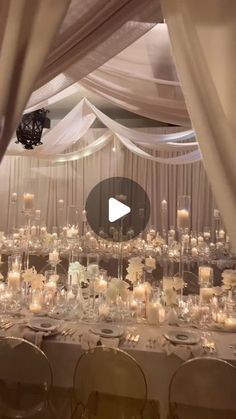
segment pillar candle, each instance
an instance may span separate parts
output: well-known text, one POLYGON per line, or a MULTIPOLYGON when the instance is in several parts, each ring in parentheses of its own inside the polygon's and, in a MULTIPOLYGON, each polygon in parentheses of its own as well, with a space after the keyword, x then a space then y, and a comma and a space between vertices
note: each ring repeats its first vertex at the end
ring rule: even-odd
POLYGON ((52 262, 57 262, 59 259, 59 253, 55 250, 52 251, 54 252, 50 252, 49 255, 49 261, 52 262))
POLYGON ((202 282, 209 283, 213 276, 213 271, 211 267, 207 266, 200 266, 199 269, 199 278, 200 282, 202 282))
POLYGON ((17 272, 10 271, 8 274, 8 287, 13 291, 18 291, 20 288, 20 274, 21 273, 17 272))
POLYGON ((15 203, 17 200, 17 193, 13 192, 11 195, 11 201, 15 203))
POLYGON ((145 300, 145 295, 146 293, 145 286, 142 284, 135 286, 133 292, 134 293, 134 297, 138 300, 141 301, 145 300))
POLYGON ((152 302, 148 304, 147 309, 147 318, 148 324, 153 325, 159 326, 159 304, 157 303, 152 303, 152 302))
POLYGON ((182 210, 177 210, 177 225, 179 229, 189 228, 189 211, 185 209, 180 209, 182 210))
POLYGON ((23 197, 24 209, 27 210, 31 210, 33 209, 34 199, 34 194, 26 193, 24 193, 23 197))
POLYGON ((166 200, 162 200, 161 203, 161 209, 163 210, 167 210, 167 201, 166 200))

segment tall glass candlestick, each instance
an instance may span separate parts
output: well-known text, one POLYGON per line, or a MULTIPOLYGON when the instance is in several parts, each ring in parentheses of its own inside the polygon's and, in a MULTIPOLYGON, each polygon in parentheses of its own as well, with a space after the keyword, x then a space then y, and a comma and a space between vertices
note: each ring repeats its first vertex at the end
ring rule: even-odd
POLYGON ((17 198, 17 193, 15 192, 14 191, 11 195, 11 200, 12 216, 12 228, 13 232, 15 232, 16 226, 16 216, 17 212, 16 214, 17 198))
POLYGON ((215 240, 215 243, 218 242, 219 237, 220 223, 220 211, 218 209, 214 209, 213 213, 214 221, 214 236, 213 236, 215 240))
POLYGON ((168 238, 168 234, 167 217, 167 202, 166 200, 162 200, 161 203, 161 220, 162 232, 162 236, 165 241, 166 245, 167 244, 168 238))
POLYGON ((184 232, 185 234, 189 232, 190 224, 190 205, 191 201, 190 196, 185 195, 183 196, 179 196, 178 198, 177 211, 177 225, 179 236, 180 251, 179 262, 179 278, 183 278, 184 265, 183 258, 183 236, 184 232))

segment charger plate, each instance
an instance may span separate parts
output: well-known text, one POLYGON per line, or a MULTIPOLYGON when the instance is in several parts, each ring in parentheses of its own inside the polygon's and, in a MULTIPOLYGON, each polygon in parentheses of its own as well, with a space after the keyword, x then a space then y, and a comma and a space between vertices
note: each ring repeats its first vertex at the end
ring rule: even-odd
POLYGON ((124 333, 124 329, 118 326, 112 326, 110 327, 106 325, 104 326, 99 326, 91 328, 90 331, 91 332, 96 335, 100 335, 101 337, 110 338, 116 338, 121 337, 124 333))
POLYGON ((36 331, 51 332, 57 331, 59 328, 61 323, 57 320, 53 319, 41 318, 37 317, 39 318, 34 318, 30 319, 27 325, 27 326, 36 331))
POLYGON ((164 337, 169 341, 175 344, 179 344, 192 345, 199 343, 200 339, 200 335, 198 333, 186 330, 183 330, 179 329, 177 330, 171 330, 165 333, 164 332, 164 337))

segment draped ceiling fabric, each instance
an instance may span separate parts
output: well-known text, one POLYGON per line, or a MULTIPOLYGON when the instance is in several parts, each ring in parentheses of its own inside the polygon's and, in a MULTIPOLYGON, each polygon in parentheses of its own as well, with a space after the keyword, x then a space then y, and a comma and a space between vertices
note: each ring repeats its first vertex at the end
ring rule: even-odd
MULTIPOLYGON (((7 226, 12 227, 12 208, 10 204, 11 193, 16 191, 19 197, 16 210, 18 226, 26 222, 21 215, 22 203, 22 195, 24 191, 31 191, 35 194, 36 208, 42 208, 42 224, 46 223, 50 229, 58 223, 58 214, 57 203, 59 199, 64 199, 65 205, 74 205, 78 207, 80 216, 84 207, 89 191, 101 180, 114 176, 125 176, 136 181, 146 189, 151 201, 151 212, 150 225, 156 225, 160 230, 160 201, 165 198, 168 202, 168 226, 176 226, 176 216, 177 196, 185 194, 190 195, 192 200, 191 218, 192 230, 197 231, 202 231, 204 226, 212 227, 212 216, 215 205, 207 177, 201 162, 188 165, 170 165, 158 164, 154 161, 141 158, 128 150, 121 142, 115 142, 116 152, 111 151, 114 144, 113 139, 104 147, 94 154, 77 161, 68 161, 58 164, 50 161, 40 160, 34 157, 30 158, 5 156, 0 167, 1 186, 0 191, 0 200, 5 204, 0 206, 0 230, 6 230, 7 226)), ((108 130, 104 128, 95 129, 91 128, 83 137, 80 143, 74 144, 71 151, 84 149, 101 137, 106 138, 108 130)), ((174 132, 181 132, 181 127, 159 127, 157 128, 143 128, 145 135, 167 135, 174 132)), ((162 152, 167 157, 175 157, 176 153, 162 152)), ((159 155, 159 151, 153 150, 152 153, 155 158, 159 155)))
POLYGON ((203 156, 205 167, 217 201, 233 244, 236 249, 236 224, 235 220, 236 208, 236 119, 235 114, 236 102, 236 0, 206 0, 201 4, 193 0, 163 0, 162 4, 164 16, 167 23, 176 63, 191 120, 196 132, 203 156))
MULTIPOLYGON (((191 127, 191 124, 182 91, 173 60, 168 32, 166 24, 160 23, 147 32, 145 34, 106 63, 80 80, 80 73, 76 72, 76 77, 72 78, 72 82, 79 81, 81 85, 117 105, 127 110, 152 119, 186 127, 191 127)), ((47 106, 72 94, 71 89, 79 91, 81 87, 76 83, 60 93, 61 83, 53 80, 43 87, 34 92, 27 106, 27 111, 47 106)), ((66 74, 62 74, 58 77, 58 81, 61 77, 62 85, 66 78, 66 74)))
POLYGON ((43 102, 79 80, 96 69, 106 62, 148 31, 157 23, 162 21, 162 14, 159 0, 91 0, 87 1, 81 0, 72 0, 71 5, 59 35, 56 40, 54 47, 44 66, 43 70, 35 88, 37 89, 31 97, 29 102, 26 108, 36 108, 43 102))
POLYGON ((141 157, 156 161, 160 163, 175 164, 192 163, 201 159, 201 154, 196 141, 189 142, 194 136, 194 132, 191 130, 182 131, 177 133, 163 134, 159 134, 145 133, 139 130, 126 127, 113 120, 100 111, 85 98, 79 103, 60 121, 49 131, 43 137, 44 144, 32 150, 26 150, 12 141, 8 149, 7 153, 13 155, 34 156, 38 158, 50 160, 57 162, 80 159, 84 156, 92 154, 107 144, 110 138, 105 138, 98 139, 87 148, 78 152, 59 154, 65 150, 77 141, 79 141, 92 125, 96 117, 105 124, 116 137, 124 145, 131 151, 141 157), (161 151, 175 151, 182 152, 191 151, 185 154, 174 157, 168 158, 160 156, 156 157, 141 149, 138 145, 161 151))
POLYGON ((31 93, 42 66, 48 54, 56 33, 61 24, 70 2, 70 0, 45 0, 0 0, 0 110, 0 162, 7 147, 8 143, 19 120, 29 97, 31 93))
MULTIPOLYGON (((0 0, 0 93, 0 126, 1 132, 0 142, 1 146, 0 155, 1 159, 33 89, 43 87, 36 95, 38 104, 39 95, 49 97, 72 85, 76 81, 89 73, 111 58, 150 29, 158 22, 162 20, 161 6, 157 0, 102 0, 91 0, 87 1, 77 0, 8 0, 10 1, 0 0), (55 36, 60 28, 59 34, 55 36)), ((35 106, 35 97, 34 94, 31 98, 31 103, 35 106)))

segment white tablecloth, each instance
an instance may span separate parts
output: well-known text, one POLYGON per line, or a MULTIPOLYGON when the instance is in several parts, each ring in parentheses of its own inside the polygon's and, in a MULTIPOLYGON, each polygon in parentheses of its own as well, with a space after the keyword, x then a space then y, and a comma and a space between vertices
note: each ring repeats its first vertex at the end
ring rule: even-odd
MULTIPOLYGON (((136 329, 134 333, 140 334, 140 340, 137 345, 133 348, 126 345, 119 347, 126 351, 135 358, 142 368, 146 377, 148 386, 148 398, 154 400, 158 400, 160 403, 162 418, 166 417, 168 408, 168 388, 172 375, 177 368, 183 361, 174 355, 167 356, 163 351, 161 347, 157 345, 154 349, 147 348, 149 338, 157 338, 171 327, 165 326, 158 328, 140 324, 135 326, 136 329)), ((79 343, 79 335, 89 329, 89 325, 79 324, 72 327, 76 327, 77 331, 73 336, 64 338, 60 335, 45 339, 43 343, 43 349, 47 355, 51 363, 54 375, 54 383, 56 386, 69 388, 73 386, 73 374, 75 366, 79 358, 83 351, 79 343)), ((216 344, 216 353, 214 356, 227 360, 232 363, 236 364, 236 358, 230 345, 236 345, 236 333, 211 332, 212 337, 216 344)))

